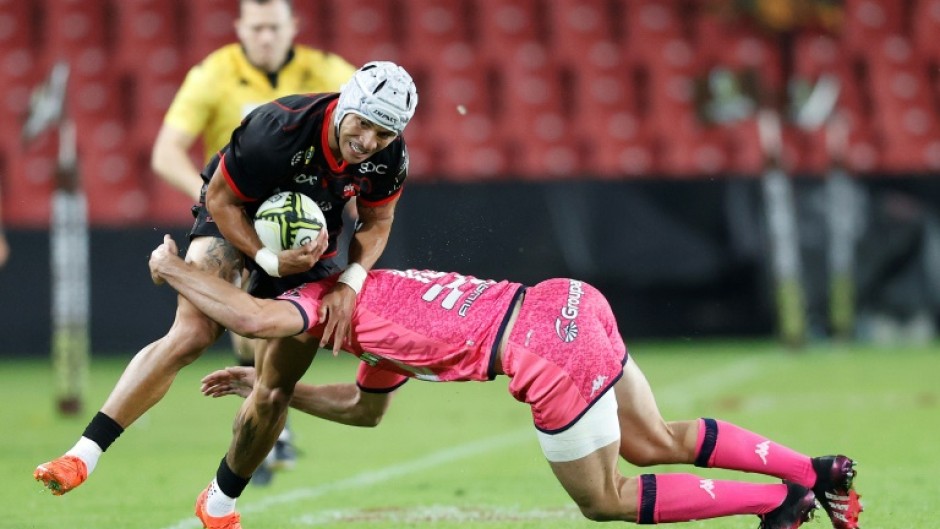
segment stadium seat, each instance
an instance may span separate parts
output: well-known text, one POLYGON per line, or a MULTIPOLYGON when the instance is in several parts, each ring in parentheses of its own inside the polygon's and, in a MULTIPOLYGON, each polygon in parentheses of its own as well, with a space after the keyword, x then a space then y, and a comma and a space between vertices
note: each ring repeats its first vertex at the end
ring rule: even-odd
POLYGON ((500 70, 496 98, 500 102, 496 112, 501 136, 509 140, 525 138, 529 141, 553 141, 564 133, 560 128, 568 129, 566 122, 568 108, 566 104, 569 94, 565 93, 563 85, 562 71, 555 68, 547 68, 536 72, 510 68, 500 70))
POLYGON ((116 26, 115 45, 117 49, 114 60, 121 68, 135 70, 142 67, 141 61, 150 62, 145 58, 155 50, 166 48, 176 48, 182 39, 181 29, 184 25, 180 15, 182 7, 176 0, 123 0, 116 3, 117 13, 119 22, 116 26))
POLYGON ((191 209, 194 201, 186 195, 164 181, 150 169, 150 150, 142 150, 137 153, 135 168, 141 176, 142 185, 148 203, 147 218, 140 221, 157 226, 175 226, 182 227, 191 226, 193 220, 191 209))
POLYGON ((6 125, 6 131, 0 135, 2 145, 18 147, 19 143, 20 130, 26 117, 32 90, 42 81, 42 77, 46 72, 41 62, 37 63, 36 55, 28 48, 14 48, 8 50, 0 49, 0 121, 6 125))
POLYGON ((224 45, 236 42, 237 38, 233 25, 238 16, 238 2, 232 2, 228 0, 201 0, 189 2, 183 2, 184 10, 181 16, 184 24, 183 39, 185 43, 184 50, 184 64, 193 65, 201 61, 211 52, 224 45))
POLYGON ((152 145, 162 124, 163 118, 173 99, 184 77, 184 72, 180 71, 172 75, 148 77, 143 75, 139 75, 130 80, 130 87, 134 96, 136 111, 131 121, 132 129, 132 135, 130 139, 134 144, 149 149, 152 145))
POLYGON ((483 113, 492 117, 495 94, 493 73, 491 69, 482 65, 477 61, 471 61, 459 67, 448 68, 444 67, 427 70, 427 75, 421 80, 423 84, 418 85, 421 96, 417 119, 439 123, 443 126, 435 128, 439 132, 450 125, 462 108, 464 112, 483 113))
POLYGON ((476 0, 476 8, 475 35, 470 35, 485 61, 522 69, 537 69, 547 65, 549 61, 546 32, 545 7, 541 0, 476 0))
MULTIPOLYGON (((405 45, 404 29, 410 25, 402 20, 400 10, 396 9, 395 3, 384 0, 363 0, 355 2, 348 2, 344 0, 327 0, 325 7, 333 24, 333 32, 330 46, 331 50, 357 66, 372 60, 390 60, 402 63, 402 52, 405 45)), ((412 65, 404 63, 406 69, 412 65)))
POLYGON ((880 40, 888 35, 903 33, 907 18, 907 3, 896 0, 845 0, 845 14, 842 33, 842 43, 851 55, 864 54, 873 42, 880 40))
POLYGON ((452 47, 469 47, 469 25, 467 21, 472 13, 469 3, 461 0, 406 0, 400 4, 404 9, 404 19, 408 21, 407 30, 402 32, 406 40, 406 48, 404 54, 410 62, 431 65, 436 64, 442 54, 452 47))
POLYGON ((619 112, 610 116, 606 123, 607 131, 583 137, 584 141, 584 154, 583 171, 593 176, 606 179, 616 179, 632 177, 648 177, 653 173, 657 166, 654 144, 648 134, 643 128, 643 124, 636 115, 628 112, 619 112))
POLYGON ((840 42, 834 37, 826 34, 813 31, 804 31, 794 35, 792 48, 793 64, 793 72, 795 76, 811 79, 817 79, 821 74, 833 72, 841 68, 848 62, 844 49, 840 46, 840 42))
POLYGON ((753 70, 758 74, 763 90, 778 91, 785 89, 784 73, 778 44, 773 38, 762 32, 755 25, 744 25, 739 22, 734 24, 709 14, 702 14, 696 18, 696 34, 694 44, 698 60, 706 67, 720 66, 737 71, 753 70))
POLYGON ((695 85, 696 65, 694 52, 689 42, 685 40, 672 40, 665 43, 659 58, 637 65, 639 82, 637 87, 639 95, 639 108, 644 118, 651 121, 654 134, 674 132, 677 123, 683 123, 695 118, 695 85))
POLYGON ((937 101, 931 91, 927 65, 915 51, 910 41, 903 37, 894 35, 877 42, 868 55, 868 68, 874 118, 874 122, 882 133, 884 150, 884 163, 896 170, 911 170, 914 164, 923 163, 923 159, 916 151, 923 147, 924 143, 937 138, 937 101))
POLYGON ((45 28, 43 33, 45 40, 44 52, 52 59, 71 59, 82 53, 88 48, 95 48, 110 51, 108 37, 112 20, 109 3, 104 0, 45 0, 43 3, 45 28))
POLYGON ((97 152, 83 157, 81 161, 81 170, 82 184, 87 196, 89 209, 89 221, 94 225, 124 226, 141 222, 149 216, 149 201, 134 163, 133 157, 124 148, 97 152))
MULTIPOLYGON (((879 169, 882 159, 882 149, 880 140, 876 136, 875 132, 866 112, 859 112, 845 108, 840 108, 839 113, 846 121, 849 127, 846 150, 841 161, 845 168, 856 174, 870 173, 879 169)), ((803 131, 800 139, 803 159, 802 170, 816 174, 821 174, 826 171, 833 161, 827 148, 826 130, 821 129, 813 131, 803 131)))
POLYGON ((683 27, 682 18, 678 2, 663 2, 656 0, 634 0, 623 3, 622 17, 625 34, 622 42, 625 55, 633 60, 648 61, 656 61, 661 60, 663 49, 669 44, 677 40, 687 40, 689 37, 683 27))
POLYGON ((616 39, 614 31, 611 4, 606 0, 556 0, 548 4, 548 31, 550 47, 554 61, 576 69, 591 54, 593 49, 600 43, 613 43, 616 39))
POLYGON ((4 217, 12 220, 17 227, 41 227, 48 226, 50 215, 50 197, 55 187, 57 140, 55 134, 45 134, 28 147, 15 149, 7 160, 8 173, 3 180, 4 217))
POLYGON ((725 129, 730 144, 728 162, 728 171, 736 176, 749 175, 760 175, 765 169, 767 160, 761 144, 755 119, 749 119, 725 125, 725 129))
POLYGON ((574 133, 567 120, 559 113, 541 114, 533 122, 534 129, 527 135, 509 136, 503 135, 504 145, 513 155, 510 161, 511 173, 524 180, 550 180, 579 178, 583 176, 586 147, 586 140, 574 133))
POLYGON ((612 41, 596 42, 581 62, 573 66, 571 71, 572 89, 566 103, 570 117, 572 131, 584 144, 582 155, 586 170, 601 176, 616 176, 626 171, 631 175, 645 171, 652 162, 652 156, 647 156, 643 146, 646 142, 638 139, 639 131, 643 128, 639 111, 640 101, 636 83, 634 65, 626 63, 618 44, 612 41))
POLYGON ((940 48, 937 44, 937 38, 940 33, 940 0, 915 0, 912 10, 911 20, 912 24, 912 38, 916 48, 936 65, 940 65, 940 48))
POLYGON ((473 181, 503 179, 511 175, 510 157, 506 145, 498 138, 497 125, 490 117, 483 113, 473 112, 463 116, 459 116, 453 121, 447 143, 454 146, 441 153, 438 168, 443 178, 458 181, 473 181))
POLYGON ((11 0, 0 2, 0 50, 10 50, 18 48, 25 48, 36 49, 41 36, 34 22, 38 19, 37 12, 39 5, 34 2, 26 2, 11 0))
POLYGON ((726 176, 731 166, 731 161, 725 131, 718 127, 707 127, 692 122, 684 124, 674 124, 674 130, 669 134, 661 134, 657 139, 657 147, 659 155, 657 159, 657 171, 667 177, 677 178, 726 176))

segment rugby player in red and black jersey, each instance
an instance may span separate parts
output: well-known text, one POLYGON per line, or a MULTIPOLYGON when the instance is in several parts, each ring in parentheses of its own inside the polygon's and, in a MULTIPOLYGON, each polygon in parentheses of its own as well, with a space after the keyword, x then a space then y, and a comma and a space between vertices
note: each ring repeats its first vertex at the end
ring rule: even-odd
MULTIPOLYGON (((230 143, 210 161, 203 173, 202 201, 194 207, 195 220, 185 260, 233 283, 240 283, 244 267, 260 270, 250 288, 257 296, 274 296, 294 286, 339 272, 338 267, 330 258, 336 254, 343 206, 353 197, 357 197, 358 228, 349 244, 348 265, 333 289, 324 298, 319 317, 327 323, 322 342, 341 344, 350 330, 350 318, 368 271, 376 262, 386 246, 402 185, 407 175, 408 159, 402 132, 414 114, 418 99, 413 79, 402 67, 390 62, 370 62, 355 72, 339 93, 291 96, 263 105, 248 115, 232 135, 230 143), (270 195, 287 189, 309 194, 324 211, 330 232, 305 246, 276 253, 264 248, 249 220, 257 206, 270 195)), ((98 414, 90 421, 78 443, 64 455, 38 467, 33 476, 59 496, 83 483, 103 453, 121 433, 165 395, 178 371, 198 358, 225 330, 181 296, 174 322, 166 335, 137 352, 98 414)))

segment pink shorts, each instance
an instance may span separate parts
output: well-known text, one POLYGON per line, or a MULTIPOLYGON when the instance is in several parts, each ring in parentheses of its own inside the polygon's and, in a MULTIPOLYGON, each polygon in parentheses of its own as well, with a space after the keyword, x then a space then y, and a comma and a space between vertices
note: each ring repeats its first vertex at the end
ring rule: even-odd
POLYGON ((502 357, 503 368, 511 380, 509 390, 516 400, 530 404, 535 425, 540 431, 551 434, 563 431, 575 422, 621 377, 627 358, 627 352, 608 302, 597 289, 583 282, 569 279, 551 279, 528 289, 502 357))

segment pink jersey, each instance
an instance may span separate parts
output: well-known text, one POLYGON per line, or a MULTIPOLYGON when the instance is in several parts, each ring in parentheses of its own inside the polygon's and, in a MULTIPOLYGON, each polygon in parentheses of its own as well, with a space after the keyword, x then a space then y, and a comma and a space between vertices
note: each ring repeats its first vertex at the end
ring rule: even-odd
MULTIPOLYGON (((374 270, 369 272, 352 317, 353 339, 342 347, 363 360, 358 378, 359 385, 365 389, 376 391, 391 390, 398 386, 408 377, 431 381, 486 381, 495 377, 493 366, 500 337, 506 325, 512 301, 523 291, 522 285, 506 281, 498 282, 458 274, 421 270, 374 270)), ((301 286, 280 296, 298 306, 306 321, 306 331, 318 337, 322 334, 323 326, 317 319, 321 297, 335 284, 336 277, 301 286)))

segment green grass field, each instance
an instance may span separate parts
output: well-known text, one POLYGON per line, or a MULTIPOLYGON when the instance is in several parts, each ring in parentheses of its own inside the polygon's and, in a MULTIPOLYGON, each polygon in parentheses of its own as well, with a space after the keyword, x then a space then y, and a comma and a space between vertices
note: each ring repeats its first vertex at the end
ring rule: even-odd
MULTIPOLYGON (((384 422, 376 429, 360 429, 331 424, 295 413, 290 416, 302 453, 296 470, 278 474, 270 487, 249 487, 238 503, 246 529, 327 527, 362 528, 576 528, 596 525, 582 519, 552 475, 539 450, 527 409, 506 393, 507 378, 484 384, 435 384, 412 381, 399 391, 384 422)), ((940 489, 940 458, 936 449, 940 423, 940 354, 937 349, 812 348, 797 355, 765 343, 683 343, 633 345, 630 350, 651 381, 666 419, 711 416, 733 421, 811 455, 843 451, 860 461, 857 485, 866 507, 861 523, 864 528, 930 527, 940 489)), ((0 363, 0 397, 3 403, 3 448, 0 452, 0 528, 85 529, 119 528, 180 529, 200 527, 192 514, 193 499, 212 477, 229 441, 232 418, 241 400, 235 397, 213 400, 200 396, 197 382, 202 375, 231 361, 229 355, 207 355, 181 373, 167 397, 116 442, 85 485, 62 497, 53 497, 30 477, 35 466, 71 447, 118 377, 127 358, 95 359, 92 368, 92 389, 82 416, 65 420, 55 414, 50 390, 52 375, 46 362, 5 360, 0 363)), ((314 382, 349 381, 355 374, 355 360, 321 355, 305 379, 314 382)), ((682 528, 731 529, 757 527, 755 516, 682 524, 682 528)), ((661 467, 661 471, 687 471, 724 479, 741 474, 684 467, 661 467)), ((823 512, 807 528, 831 528, 823 512)), ((623 463, 625 474, 642 472, 623 463)), ((746 476, 759 482, 770 478, 746 476)))

